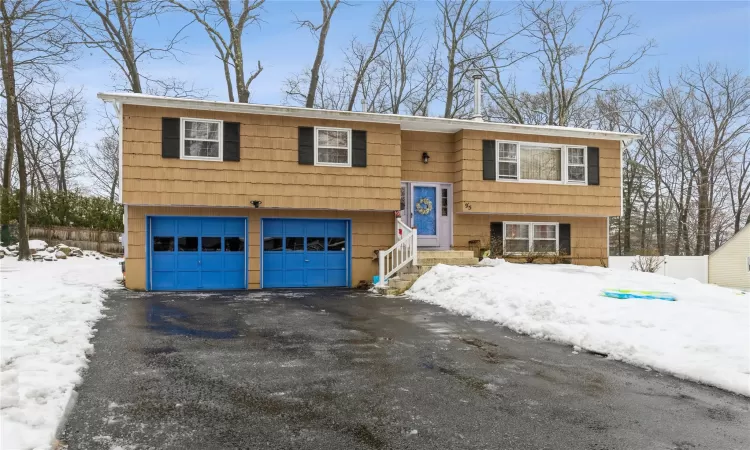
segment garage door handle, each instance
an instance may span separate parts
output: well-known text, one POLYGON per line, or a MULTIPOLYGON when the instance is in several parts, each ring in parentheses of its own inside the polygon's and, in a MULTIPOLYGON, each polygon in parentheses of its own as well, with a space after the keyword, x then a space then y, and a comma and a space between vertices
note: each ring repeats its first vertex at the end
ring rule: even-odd
POLYGON ((305 261, 304 259, 304 262, 308 262, 310 261, 306 259, 305 261))

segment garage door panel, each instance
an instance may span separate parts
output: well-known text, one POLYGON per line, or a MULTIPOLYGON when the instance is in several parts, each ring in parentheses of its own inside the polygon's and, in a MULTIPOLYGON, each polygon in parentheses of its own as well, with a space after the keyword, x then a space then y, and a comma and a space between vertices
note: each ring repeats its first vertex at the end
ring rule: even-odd
POLYGON ((178 252, 178 255, 176 259, 177 264, 176 270, 198 271, 200 269, 199 264, 199 256, 196 251, 196 253, 178 252))
POLYGON ((232 221, 228 221, 224 223, 224 236, 235 236, 239 237, 244 236, 245 232, 245 224, 243 220, 236 220, 232 221))
POLYGON ((200 272, 196 271, 177 271, 176 274, 176 278, 177 288, 181 289, 190 290, 196 290, 200 288, 200 272))
POLYGON ((327 283, 326 270, 324 267, 319 269, 307 269, 306 278, 306 283, 308 287, 323 287, 328 285, 327 283))
POLYGON ((172 271, 176 270, 175 257, 173 253, 169 253, 155 252, 152 258, 152 262, 153 270, 158 271, 172 271))
POLYGON ((344 237, 347 235, 346 222, 342 221, 327 221, 326 224, 327 232, 327 236, 337 236, 344 237))
POLYGON ((262 219, 263 240, 262 287, 305 287, 348 286, 349 255, 348 248, 348 221, 339 219, 273 219, 262 219))
POLYGON ((201 222, 201 231, 200 229, 201 236, 222 236, 224 233, 224 221, 220 220, 210 219, 202 219, 201 222))
POLYGON ((176 231, 175 220, 169 218, 165 218, 158 221, 154 221, 152 228, 152 236, 174 236, 176 231))
POLYGON ((228 288, 233 289, 245 289, 245 275, 244 271, 228 271, 224 273, 224 283, 228 288))
POLYGON ((177 233, 179 237, 186 236, 200 236, 200 227, 201 223, 199 219, 189 219, 181 218, 179 219, 172 219, 176 221, 177 229, 177 233))
POLYGON ((327 269, 327 282, 332 285, 337 286, 345 286, 347 277, 347 270, 344 268, 340 269, 327 269))
POLYGON ((223 255, 224 261, 224 267, 228 270, 232 268, 242 267, 244 263, 244 253, 241 253, 231 253, 223 255))
POLYGON ((202 271, 213 270, 219 270, 219 271, 231 268, 225 266, 225 260, 224 256, 220 251, 215 253, 203 253, 201 257, 200 263, 202 271))
POLYGON ((149 221, 151 240, 149 247, 150 289, 161 290, 241 289, 246 287, 247 266, 246 255, 246 218, 231 218, 151 217, 149 221))

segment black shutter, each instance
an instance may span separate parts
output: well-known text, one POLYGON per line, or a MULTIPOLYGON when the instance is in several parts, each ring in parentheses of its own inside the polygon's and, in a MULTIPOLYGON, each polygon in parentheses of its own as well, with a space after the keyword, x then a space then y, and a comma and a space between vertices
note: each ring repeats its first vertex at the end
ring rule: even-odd
POLYGON ((164 117, 162 120, 162 158, 180 158, 180 118, 168 118, 164 117))
POLYGON ((503 252, 503 222, 492 222, 490 225, 490 256, 493 258, 497 258, 502 256, 503 252))
POLYGON ((314 128, 310 127, 298 127, 298 160, 299 164, 314 165, 314 128))
POLYGON ((496 162, 496 144, 494 140, 483 140, 483 179, 497 181, 496 172, 497 165, 496 162))
POLYGON ((240 123, 224 122, 223 127, 223 161, 240 161, 240 123))
POLYGON ((571 229, 570 224, 559 223, 559 255, 571 256, 571 229))
POLYGON ((352 167, 367 167, 367 132, 359 130, 352 130, 352 167))
POLYGON ((599 147, 587 147, 588 181, 588 185, 599 185, 600 181, 599 158, 599 147))

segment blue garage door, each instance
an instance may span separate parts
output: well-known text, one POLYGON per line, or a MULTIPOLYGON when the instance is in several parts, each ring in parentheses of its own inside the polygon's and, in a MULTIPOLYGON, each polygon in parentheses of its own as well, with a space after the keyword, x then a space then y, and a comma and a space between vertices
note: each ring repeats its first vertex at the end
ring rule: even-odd
POLYGON ((246 276, 246 219, 242 218, 163 217, 150 217, 150 242, 149 246, 150 260, 150 290, 200 290, 247 289, 246 276))
POLYGON ((349 286, 350 251, 348 246, 350 221, 346 220, 280 219, 263 219, 263 246, 262 279, 264 288, 283 287, 326 287, 349 286))

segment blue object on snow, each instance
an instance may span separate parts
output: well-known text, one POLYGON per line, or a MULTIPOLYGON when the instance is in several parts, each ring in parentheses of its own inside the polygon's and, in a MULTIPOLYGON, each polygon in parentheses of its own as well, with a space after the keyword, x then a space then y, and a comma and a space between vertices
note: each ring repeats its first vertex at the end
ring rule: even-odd
POLYGON ((676 297, 672 294, 666 292, 654 291, 644 291, 620 289, 606 289, 601 291, 601 295, 612 298, 623 299, 634 299, 653 300, 676 301, 676 297))
POLYGON ((373 284, 376 285, 378 284, 380 279, 379 276, 380 275, 377 275, 373 276, 373 284))

